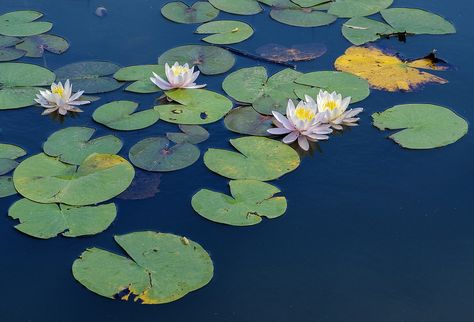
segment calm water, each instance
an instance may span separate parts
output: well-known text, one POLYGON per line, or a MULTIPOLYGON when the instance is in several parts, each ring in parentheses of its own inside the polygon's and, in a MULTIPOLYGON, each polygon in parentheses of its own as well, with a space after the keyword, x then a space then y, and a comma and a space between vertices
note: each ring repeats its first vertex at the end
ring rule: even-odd
MULTIPOLYGON (((366 108, 358 127, 322 144, 322 152, 304 158, 298 170, 274 182, 290 201, 286 216, 248 228, 229 227, 212 223, 195 214, 190 205, 191 196, 202 187, 227 192, 227 180, 209 172, 201 161, 184 170, 163 175, 159 194, 154 198, 141 201, 118 201, 119 215, 112 227, 102 234, 88 238, 37 240, 17 232, 13 227, 15 222, 6 216, 7 209, 18 197, 0 199, 0 240, 2 297, 0 307, 0 322, 151 321, 273 321, 388 322, 474 322, 474 236, 473 185, 474 137, 471 132, 456 144, 440 149, 425 151, 403 150, 372 126, 370 114, 402 103, 433 103, 449 107, 468 120, 474 119, 472 78, 474 41, 471 2, 463 0, 453 5, 450 1, 395 0, 394 6, 417 7, 437 12, 455 23, 459 33, 448 36, 418 36, 403 44, 394 40, 378 42, 381 46, 397 50, 407 57, 420 57, 435 49, 456 68, 440 74, 451 82, 446 85, 432 85, 412 93, 389 93, 377 91, 359 105, 366 108), (142 306, 103 298, 87 290, 73 279, 70 269, 73 261, 86 247, 95 246, 121 252, 111 236, 140 230, 155 230, 185 235, 200 243, 210 252, 215 264, 215 277, 208 286, 168 305, 142 306)), ((195 25, 180 25, 169 22, 160 15, 160 8, 167 1, 149 0, 1 0, 0 12, 22 9, 40 9, 54 25, 53 33, 66 37, 73 46, 65 55, 57 56, 48 54, 45 59, 23 59, 54 69, 71 62, 90 60, 109 60, 124 66, 152 63, 166 50, 183 44, 199 43, 200 35, 193 35, 195 25), (105 6, 110 14, 101 20, 93 12, 100 5, 105 6)), ((127 133, 110 131, 92 121, 91 115, 95 107, 118 98, 138 101, 145 107, 152 106, 155 96, 116 92, 104 95, 76 119, 68 118, 61 124, 40 115, 41 110, 35 107, 0 112, 0 142, 15 143, 27 149, 30 155, 41 152, 42 143, 54 131, 67 126, 90 126, 97 129, 97 135, 112 133, 124 141, 123 156, 140 139, 174 130, 175 126, 162 122, 148 129, 127 133)), ((332 70, 332 62, 350 45, 340 34, 341 20, 331 26, 309 29, 290 27, 273 21, 265 14, 248 17, 238 17, 221 13, 219 19, 238 19, 250 22, 257 32, 251 39, 234 47, 251 51, 266 43, 275 42, 287 45, 314 42, 326 43, 328 53, 315 61, 298 64, 298 71, 332 70)), ((218 122, 205 127, 211 132, 211 139, 200 145, 203 152, 209 147, 228 147, 228 138, 235 137, 218 122)), ((202 78, 210 90, 221 91, 222 76, 202 78)), ((239 56, 235 69, 261 64, 239 56)), ((267 64, 270 73, 280 70, 278 66, 267 64)))

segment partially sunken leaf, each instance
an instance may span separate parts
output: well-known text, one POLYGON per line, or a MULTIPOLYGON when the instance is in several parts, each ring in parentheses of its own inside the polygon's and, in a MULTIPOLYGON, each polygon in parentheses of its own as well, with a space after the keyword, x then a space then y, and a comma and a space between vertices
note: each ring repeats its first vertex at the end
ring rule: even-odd
POLYGON ((275 62, 306 61, 312 60, 321 56, 326 53, 327 49, 325 45, 318 43, 310 43, 304 44, 295 45, 288 47, 282 45, 276 44, 269 44, 259 47, 256 51, 260 56, 275 62))
POLYGON ((339 17, 345 18, 356 17, 369 16, 389 7, 393 2, 393 0, 335 0, 331 5, 328 12, 339 17))
POLYGON ((386 24, 381 22, 363 17, 355 17, 344 23, 342 28, 342 32, 345 38, 347 39, 355 45, 360 45, 380 39, 381 36, 387 36, 392 34, 396 32, 393 28, 386 24))
POLYGON ((52 28, 53 24, 49 22, 34 22, 38 19, 44 15, 40 12, 34 11, 15 11, 4 14, 0 16, 0 34, 6 36, 23 37, 41 34, 47 32, 52 28))
POLYGON ((448 34, 455 33, 456 31, 455 27, 449 22, 442 17, 437 15, 420 9, 400 8, 390 8, 381 12, 384 19, 386 21, 398 32, 404 32, 414 34, 448 34))
POLYGON ((233 0, 209 0, 210 3, 216 8, 225 12, 241 15, 253 15, 261 12, 262 9, 257 0, 241 0, 237 1, 233 0))
POLYGON ((273 123, 273 116, 263 115, 257 112, 256 112, 254 108, 250 106, 246 106, 233 109, 228 113, 224 119, 225 126, 231 131, 242 134, 260 136, 269 136, 267 130, 271 128, 273 123))
POLYGON ((336 21, 337 17, 328 13, 320 11, 319 8, 315 7, 302 8, 294 4, 288 0, 278 1, 284 3, 283 5, 279 4, 272 6, 272 11, 271 9, 270 15, 273 19, 279 22, 289 25, 300 27, 316 27, 321 26, 328 25, 336 21))
POLYGON ((0 176, 0 198, 2 198, 17 194, 17 192, 14 186, 12 177, 10 176, 0 176))
POLYGON ((215 21, 206 23, 202 25, 197 28, 196 33, 201 34, 213 34, 202 39, 203 41, 214 44, 232 44, 241 42, 251 37, 254 32, 251 26, 243 22, 230 20, 224 20, 220 21, 215 21))
POLYGON ((433 83, 446 84, 447 80, 431 74, 421 71, 416 68, 419 64, 416 60, 411 62, 403 61, 394 54, 388 54, 375 47, 356 47, 354 46, 347 49, 344 55, 340 56, 335 62, 336 69, 346 72, 352 73, 367 80, 373 88, 394 92, 399 90, 410 91, 421 85, 429 83, 433 83))
POLYGON ((94 134, 95 129, 86 127, 69 127, 60 130, 52 134, 44 144, 43 147, 44 152, 49 156, 58 157, 60 161, 70 164, 79 165, 90 155, 94 153, 111 154, 116 154, 122 149, 122 143, 120 139, 112 135, 109 135, 90 140, 94 134))
POLYGON ((171 302, 179 299, 187 294, 208 284, 213 275, 213 263, 208 253, 198 244, 186 238, 170 234, 147 231, 115 236, 115 240, 130 257, 126 257, 96 248, 87 249, 73 264, 72 269, 75 279, 91 291, 102 296, 114 299, 129 300, 144 304, 158 304, 171 302))
POLYGON ((446 146, 457 141, 467 133, 468 129, 468 123, 449 109, 440 106, 427 104, 407 104, 405 105, 398 105, 388 109, 383 112, 373 114, 374 125, 381 130, 389 129, 392 130, 402 130, 389 136, 389 137, 403 147, 411 149, 429 149, 446 146))
POLYGON ((129 101, 115 101, 110 103, 103 105, 95 110, 92 116, 95 121, 115 130, 127 131, 144 129, 156 123, 159 119, 159 113, 152 108, 143 111, 135 112, 138 107, 137 103, 129 101))
POLYGON ((14 145, 8 144, 4 144, 0 143, 0 175, 6 174, 15 169, 18 164, 15 160, 16 159, 25 155, 26 155, 26 151, 19 147, 14 145))
POLYGON ((219 11, 206 1, 199 1, 190 6, 182 2, 171 2, 164 5, 161 10, 162 15, 168 19, 175 22, 184 24, 203 23, 211 20, 217 17, 219 13, 219 11))
POLYGON ((88 207, 75 207, 59 204, 43 204, 34 202, 27 199, 21 199, 12 205, 7 213, 11 218, 20 220, 20 223, 14 227, 23 233, 37 238, 46 239, 53 238, 60 234, 66 237, 74 237, 97 234, 107 229, 114 220, 117 212, 116 206, 112 203, 98 206, 88 207))
POLYGON ((209 137, 209 132, 201 126, 195 125, 179 125, 179 129, 183 132, 181 133, 167 133, 166 135, 169 140, 178 143, 186 143, 197 144, 206 141, 209 137))
POLYGON ((200 153, 199 149, 194 145, 187 143, 183 143, 170 146, 170 141, 164 137, 150 137, 152 138, 147 138, 137 143, 130 149, 129 156, 130 161, 137 167, 149 171, 166 172, 179 170, 190 166, 196 162, 199 159, 200 153))
POLYGON ((13 176, 15 186, 19 193, 26 198, 41 203, 62 203, 77 206, 96 204, 111 199, 125 190, 130 184, 134 176, 134 168, 128 161, 117 155, 101 154, 93 154, 86 158, 79 167, 63 163, 55 158, 42 153, 24 160, 16 169, 13 176))
POLYGON ((220 223, 235 226, 248 226, 257 224, 261 222, 263 217, 271 219, 281 216, 285 213, 287 206, 286 198, 273 196, 281 191, 272 185, 260 181, 252 180, 234 180, 229 183, 232 196, 213 191, 206 189, 201 190, 193 196, 192 201, 193 209, 200 215, 209 220, 220 223))
POLYGON ((164 65, 136 65, 122 68, 114 74, 114 78, 119 81, 132 81, 133 83, 124 89, 127 91, 137 93, 153 93, 161 91, 161 89, 151 82, 150 78, 152 77, 154 73, 158 74, 161 78, 166 79, 165 70, 164 65))
POLYGON ((204 163, 210 170, 218 174, 231 179, 248 179, 264 181, 274 180, 294 170, 299 166, 300 160, 296 151, 287 145, 278 141, 262 137, 242 137, 244 138, 232 139, 229 141, 238 152, 218 149, 209 149, 204 156, 204 163))
POLYGON ((40 35, 27 37, 19 44, 15 48, 26 52, 26 57, 33 57, 35 58, 42 57, 45 51, 47 51, 56 54, 61 54, 69 49, 69 44, 64 38, 54 35, 44 34, 46 35, 40 35))
POLYGON ((161 174, 152 172, 144 171, 137 169, 136 174, 130 186, 124 192, 120 194, 117 198, 127 200, 142 200, 154 197, 160 190, 159 188, 161 181, 161 174))

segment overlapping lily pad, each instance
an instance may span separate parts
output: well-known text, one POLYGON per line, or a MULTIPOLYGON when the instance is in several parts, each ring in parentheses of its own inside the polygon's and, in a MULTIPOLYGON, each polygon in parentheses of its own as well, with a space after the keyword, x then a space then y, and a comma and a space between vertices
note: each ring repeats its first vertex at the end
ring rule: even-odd
POLYGON ((203 23, 211 20, 217 17, 219 13, 219 11, 209 3, 206 1, 199 1, 195 2, 192 6, 188 6, 188 5, 182 2, 176 1, 178 2, 171 2, 164 5, 161 10, 162 15, 168 19, 175 22, 186 24, 203 23))
POLYGON ((49 22, 39 22, 35 20, 39 19, 44 15, 42 13, 35 11, 29 11, 25 10, 23 11, 16 11, 7 13, 0 16, 0 35, 10 36, 17 37, 22 37, 36 35, 41 34, 47 32, 52 28, 53 24, 49 22))
POLYGON ((134 178, 130 186, 124 192, 120 194, 117 198, 127 200, 142 200, 154 197, 161 190, 159 189, 161 182, 161 174, 152 172, 144 171, 136 168, 136 173, 134 178))
POLYGON ((47 51, 56 54, 61 54, 69 49, 69 43, 63 38, 55 35, 46 34, 42 35, 31 36, 26 38, 20 43, 16 45, 16 49, 21 50, 26 52, 25 56, 35 58, 42 57, 45 51, 47 51))
POLYGON ((20 147, 13 145, 0 143, 0 175, 6 174, 15 169, 18 163, 16 159, 26 155, 26 151, 20 147))
POLYGON ((289 0, 267 0, 266 3, 272 6, 272 9, 270 15, 274 20, 288 25, 300 27, 317 27, 331 24, 336 21, 337 17, 326 12, 321 11, 318 6, 302 8, 289 0))
POLYGON ((295 45, 288 47, 281 45, 272 43, 260 47, 256 50, 258 54, 266 59, 277 62, 301 61, 305 61, 312 60, 319 57, 323 55, 327 50, 326 46, 320 43, 315 43, 301 44, 295 45))
POLYGON ((224 120, 225 126, 231 131, 242 134, 260 136, 269 136, 267 130, 271 128, 273 123, 273 116, 263 115, 255 111, 254 107, 248 106, 242 106, 234 109, 225 116, 224 120))
POLYGON ((389 7, 393 2, 393 0, 335 0, 331 5, 328 11, 331 14, 344 18, 358 17, 369 16, 389 7))
POLYGON ((164 66, 160 65, 136 65, 122 68, 114 74, 114 78, 119 81, 134 82, 124 89, 127 91, 137 93, 153 93, 161 91, 161 89, 151 82, 150 78, 154 75, 152 74, 155 73, 164 79, 166 79, 165 70, 164 66))
POLYGON ((290 1, 304 8, 317 6, 318 5, 324 4, 328 2, 328 0, 292 0, 290 1))
POLYGON ((166 135, 169 140, 178 143, 186 143, 197 144, 206 141, 210 135, 208 131, 202 127, 197 125, 179 125, 179 129, 183 132, 179 133, 168 132, 166 135))
POLYGON ((225 12, 241 15, 252 15, 260 13, 262 9, 257 0, 241 0, 237 1, 233 0, 209 0, 210 3, 216 8, 225 12))
POLYGON ((231 179, 247 179, 265 181, 274 180, 294 170, 299 166, 300 160, 296 151, 287 145, 278 141, 262 137, 242 137, 244 138, 231 139, 229 143, 239 152, 217 149, 210 149, 205 153, 204 158, 205 165, 212 171, 218 174, 231 179))
POLYGON ((27 199, 21 199, 11 206, 8 213, 11 218, 20 220, 20 223, 14 227, 25 234, 38 238, 47 239, 61 235, 67 237, 74 237, 97 234, 107 229, 114 220, 117 212, 116 206, 112 203, 98 206, 86 207, 76 207, 59 204, 43 204, 34 202, 27 199))
POLYGON ((240 21, 228 20, 223 20, 219 21, 214 21, 206 23, 202 25, 197 28, 196 33, 201 34, 213 34, 202 39, 204 41, 213 44, 232 44, 241 42, 249 38, 253 35, 253 30, 251 26, 245 23, 240 21))
POLYGON ((382 11, 381 13, 385 21, 386 21, 398 32, 405 32, 411 34, 448 34, 455 33, 456 31, 455 27, 449 22, 440 16, 424 10, 407 8, 391 8, 382 11))
POLYGON ((229 183, 232 196, 206 189, 201 190, 192 197, 192 206, 197 213, 205 218, 215 222, 236 226, 248 226, 257 224, 261 222, 263 217, 271 219, 279 217, 285 213, 287 206, 286 198, 273 196, 281 191, 277 188, 267 183, 255 180, 234 180, 229 183))
POLYGON ((179 170, 190 166, 193 164, 199 159, 200 153, 199 149, 195 145, 188 143, 183 143, 171 145, 169 140, 164 137, 151 137, 140 141, 131 148, 129 152, 129 160, 137 167, 148 171, 165 172, 179 170))
POLYGON ((44 152, 49 156, 58 157, 60 161, 70 164, 79 165, 90 155, 94 153, 109 154, 116 154, 122 149, 122 143, 120 139, 112 135, 109 135, 90 140, 95 131, 93 128, 83 127, 69 127, 60 130, 52 134, 44 144, 43 147, 44 152))
POLYGON ((22 41, 22 39, 14 37, 4 36, 0 35, 0 62, 3 62, 15 60, 24 56, 25 55, 25 51, 14 48, 12 47, 14 46, 22 41))
POLYGON ((181 65, 187 63, 191 66, 196 66, 203 74, 214 75, 224 73, 233 67, 236 58, 227 50, 219 47, 213 46, 188 45, 186 46, 182 46, 171 49, 162 54, 159 58, 159 64, 163 65, 167 63, 171 65, 178 61, 181 65))
POLYGON ((24 160, 16 169, 13 176, 15 187, 20 194, 29 199, 41 203, 60 203, 77 206, 96 204, 111 199, 125 190, 130 184, 134 176, 134 168, 128 161, 117 155, 103 154, 92 154, 83 161, 79 167, 63 163, 56 158, 41 153, 24 160))
POLYGON ((137 103, 130 101, 115 101, 110 103, 103 105, 95 110, 92 116, 95 121, 115 130, 127 131, 143 129, 155 124, 159 119, 159 113, 152 108, 143 111, 135 112, 138 107, 137 103))
POLYGON ((17 192, 14 186, 13 182, 13 178, 10 176, 0 176, 0 198, 2 198, 17 194, 17 192))
POLYGON ((213 275, 213 264, 209 255, 199 244, 186 238, 170 234, 147 231, 115 236, 115 240, 130 257, 118 255, 98 248, 87 249, 73 264, 72 269, 75 279, 91 291, 102 296, 114 299, 129 300, 144 304, 158 304, 171 302, 179 299, 187 294, 208 284, 213 275))
POLYGON ((343 36, 355 45, 360 45, 380 39, 380 37, 390 35, 396 32, 392 27, 384 23, 374 20, 363 17, 354 17, 348 21, 343 24, 342 30, 343 36))
POLYGON ((159 113, 161 119, 168 122, 172 123, 194 125, 206 124, 215 122, 222 118, 226 113, 230 111, 233 105, 231 101, 224 96, 217 93, 202 89, 176 89, 178 90, 167 91, 166 96, 174 102, 170 104, 159 105, 154 107, 159 113))
POLYGON ((464 136, 468 130, 468 123, 449 109, 440 106, 428 104, 407 104, 405 105, 398 105, 388 109, 383 112, 373 114, 374 125, 381 130, 391 129, 392 130, 402 130, 389 136, 389 137, 403 147, 411 149, 430 149, 445 146, 454 143, 464 136))

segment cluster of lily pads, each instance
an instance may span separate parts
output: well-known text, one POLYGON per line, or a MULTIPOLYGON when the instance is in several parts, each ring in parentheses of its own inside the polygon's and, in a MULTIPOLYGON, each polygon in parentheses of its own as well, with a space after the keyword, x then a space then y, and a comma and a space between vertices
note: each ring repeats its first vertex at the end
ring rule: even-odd
MULTIPOLYGON (((215 45, 188 45, 167 50, 152 64, 122 67, 109 62, 92 61, 69 64, 54 71, 35 65, 22 63, 0 63, 0 110, 20 108, 40 104, 44 113, 80 113, 80 106, 96 101, 97 97, 83 95, 106 93, 125 86, 124 91, 142 94, 160 94, 155 106, 143 109, 134 101, 112 101, 97 107, 91 116, 96 123, 117 131, 131 131, 143 129, 162 121, 179 125, 180 131, 143 139, 135 143, 128 152, 129 161, 118 155, 124 145, 114 134, 93 138, 95 129, 85 127, 68 127, 53 133, 43 145, 43 152, 17 162, 27 154, 21 147, 0 143, 0 198, 18 193, 23 197, 10 207, 8 216, 20 222, 15 227, 22 232, 36 238, 73 237, 97 234, 107 229, 116 218, 117 208, 111 200, 116 197, 134 199, 133 187, 140 186, 139 171, 157 173, 180 170, 198 162, 201 153, 198 144, 208 139, 209 133, 201 126, 222 120, 228 130, 247 136, 229 140, 235 151, 211 148, 204 153, 204 163, 210 171, 229 179, 230 194, 202 189, 192 197, 191 206, 200 216, 214 222, 235 226, 248 226, 282 216, 286 211, 288 202, 277 187, 269 183, 295 170, 301 163, 298 145, 288 145, 297 140, 303 150, 310 149, 315 141, 325 140, 332 131, 343 131, 345 127, 355 125, 360 109, 348 109, 349 103, 361 102, 370 95, 370 88, 389 91, 412 90, 423 83, 447 83, 443 78, 427 73, 422 69, 440 71, 447 68, 428 57, 407 61, 374 47, 351 47, 335 61, 335 70, 304 73, 288 68, 271 75, 261 66, 242 68, 227 75, 221 84, 226 96, 203 88, 198 79, 199 74, 214 75, 226 73, 234 66, 235 56, 229 49, 218 46, 243 41, 252 35, 253 30, 247 23, 236 21, 214 21, 220 10, 241 15, 257 14, 262 11, 261 4, 269 6, 271 18, 286 24, 309 27, 327 25, 339 18, 352 18, 343 25, 344 36, 357 45, 393 34, 445 33, 454 32, 454 28, 442 18, 418 9, 388 9, 393 0, 240 0, 211 0, 197 2, 191 6, 178 2, 167 3, 161 10, 165 17, 178 23, 204 23, 195 31, 200 34, 212 34, 201 40, 215 45), (388 24, 364 18, 380 12, 388 24), (284 135, 283 142, 274 139, 275 135, 284 135)), ((102 296, 148 304, 164 303, 176 300, 208 283, 213 275, 213 263, 208 253, 198 244, 183 236, 147 231, 114 236, 126 254, 120 255, 97 248, 86 249, 73 264, 73 275, 85 287, 102 296)), ((444 146, 455 142, 468 132, 467 122, 447 108, 425 104, 407 104, 395 106, 383 112, 373 114, 373 124, 380 129, 401 129, 389 137, 405 148, 426 149, 444 146)), ((29 11, 0 15, 0 41, 30 53, 34 51, 29 44, 47 44, 52 35, 45 35, 52 27, 51 23, 36 22, 42 14, 29 11)))

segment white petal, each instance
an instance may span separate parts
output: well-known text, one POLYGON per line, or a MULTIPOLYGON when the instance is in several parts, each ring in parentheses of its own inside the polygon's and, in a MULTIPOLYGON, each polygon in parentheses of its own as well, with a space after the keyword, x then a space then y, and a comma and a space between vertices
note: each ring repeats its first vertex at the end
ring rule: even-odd
POLYGON ((282 141, 287 144, 289 144, 295 141, 299 136, 299 132, 295 131, 293 131, 284 137, 282 141))
POLYGON ((301 135, 301 136, 298 137, 298 143, 301 148, 306 151, 310 150, 309 149, 309 145, 308 141, 306 137, 301 135))
POLYGON ((286 134, 292 131, 290 130, 285 128, 281 128, 277 127, 278 128, 272 128, 267 130, 267 132, 271 134, 278 135, 286 134))

